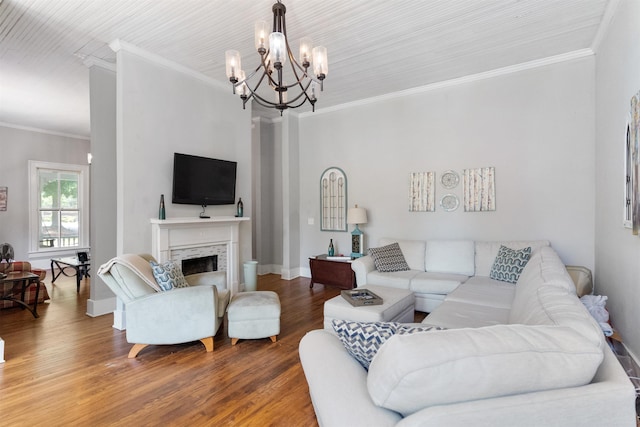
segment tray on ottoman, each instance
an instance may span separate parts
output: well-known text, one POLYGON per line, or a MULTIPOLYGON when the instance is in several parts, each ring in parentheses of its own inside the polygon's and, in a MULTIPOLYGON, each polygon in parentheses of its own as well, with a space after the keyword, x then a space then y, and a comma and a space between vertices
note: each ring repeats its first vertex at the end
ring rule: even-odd
MULTIPOLYGON (((415 297, 412 291, 408 290, 381 286, 368 285, 366 289, 374 293, 382 299, 383 303, 379 305, 375 305, 353 306, 340 295, 335 296, 324 303, 324 328, 332 332, 333 329, 331 324, 333 319, 348 320, 364 322, 391 322, 412 323, 414 320, 415 297)), ((361 292, 364 288, 359 288, 361 292)))
POLYGON ((360 306, 381 305, 383 304, 383 299, 374 293, 369 290, 365 289, 359 290, 342 290, 341 293, 342 297, 352 305, 356 307, 360 306))

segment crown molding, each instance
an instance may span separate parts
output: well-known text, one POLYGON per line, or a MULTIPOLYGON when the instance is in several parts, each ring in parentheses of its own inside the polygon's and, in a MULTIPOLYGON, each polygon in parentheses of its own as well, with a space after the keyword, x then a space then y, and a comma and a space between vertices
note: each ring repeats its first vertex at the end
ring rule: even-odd
POLYGON ((190 68, 138 47, 134 45, 119 39, 117 39, 109 43, 109 47, 115 52, 124 51, 135 55, 149 61, 183 74, 187 75, 216 88, 224 90, 229 90, 229 86, 209 77, 190 68))
POLYGON ((116 64, 114 63, 108 62, 102 59, 93 56, 89 56, 82 62, 88 69, 95 66, 109 71, 116 72, 116 64))
POLYGON ((599 48, 602 41, 608 32, 616 12, 620 3, 620 0, 609 0, 606 7, 595 37, 591 45, 591 49, 595 54, 599 48))
POLYGON ((337 105, 319 109, 315 112, 306 112, 298 114, 300 118, 304 118, 320 114, 328 113, 350 108, 372 104, 380 102, 423 93, 439 89, 456 86, 469 83, 520 72, 555 64, 584 58, 594 56, 594 50, 587 48, 558 55, 496 69, 449 80, 438 82, 415 88, 355 101, 337 105))
POLYGON ((90 141, 90 138, 86 136, 74 134, 65 133, 44 129, 26 126, 4 122, 0 122, 0 127, 4 127, 27 131, 41 133, 56 136, 78 139, 88 141, 90 141))

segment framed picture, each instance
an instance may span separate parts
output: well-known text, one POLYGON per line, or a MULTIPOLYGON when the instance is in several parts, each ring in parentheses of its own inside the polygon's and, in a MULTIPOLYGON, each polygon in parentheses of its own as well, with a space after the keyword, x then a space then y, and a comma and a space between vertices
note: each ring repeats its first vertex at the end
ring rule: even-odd
POLYGON ((0 187, 0 211, 7 211, 7 207, 8 187, 0 187))
POLYGON ((409 212, 435 212, 435 172, 415 172, 410 174, 409 181, 409 191, 408 198, 409 212))
POLYGON ((466 169, 463 171, 464 191, 464 212, 496 211, 495 174, 495 167, 484 167, 482 168, 466 169))

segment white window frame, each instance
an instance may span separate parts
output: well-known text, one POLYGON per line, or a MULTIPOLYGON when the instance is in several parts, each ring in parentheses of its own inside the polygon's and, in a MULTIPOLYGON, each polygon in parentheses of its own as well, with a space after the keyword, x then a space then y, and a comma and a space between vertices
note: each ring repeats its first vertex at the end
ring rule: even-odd
POLYGON ((74 254, 79 250, 84 250, 89 248, 90 237, 89 212, 90 203, 89 184, 90 171, 88 165, 82 165, 47 162, 28 160, 29 178, 29 255, 47 254, 49 256, 61 256, 70 254, 74 254), (39 245, 39 229, 40 225, 39 216, 39 183, 38 170, 40 169, 52 170, 62 172, 70 172, 79 173, 78 192, 79 201, 78 199, 79 210, 78 214, 79 226, 79 239, 78 246, 62 248, 41 248, 39 245))

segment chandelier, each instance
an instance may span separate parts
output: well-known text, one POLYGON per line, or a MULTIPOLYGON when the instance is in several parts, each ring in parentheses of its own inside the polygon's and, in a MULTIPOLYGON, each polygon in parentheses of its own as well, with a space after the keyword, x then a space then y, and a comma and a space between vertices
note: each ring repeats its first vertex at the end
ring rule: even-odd
POLYGON ((244 109, 248 101, 252 99, 259 105, 279 110, 281 115, 285 109, 300 107, 308 101, 314 112, 319 90, 323 91, 323 81, 328 73, 327 50, 322 46, 312 47, 312 40, 308 37, 300 38, 298 62, 292 52, 286 30, 285 18, 286 6, 279 1, 273 5, 273 27, 269 34, 267 21, 258 21, 255 25, 255 46, 260 56, 260 63, 255 70, 247 76, 242 69, 240 52, 233 50, 225 51, 226 74, 233 86, 233 94, 239 93, 244 109), (287 61, 291 68, 290 83, 284 83, 287 61), (258 89, 263 83, 268 84, 269 90, 262 89, 259 95, 258 89))

